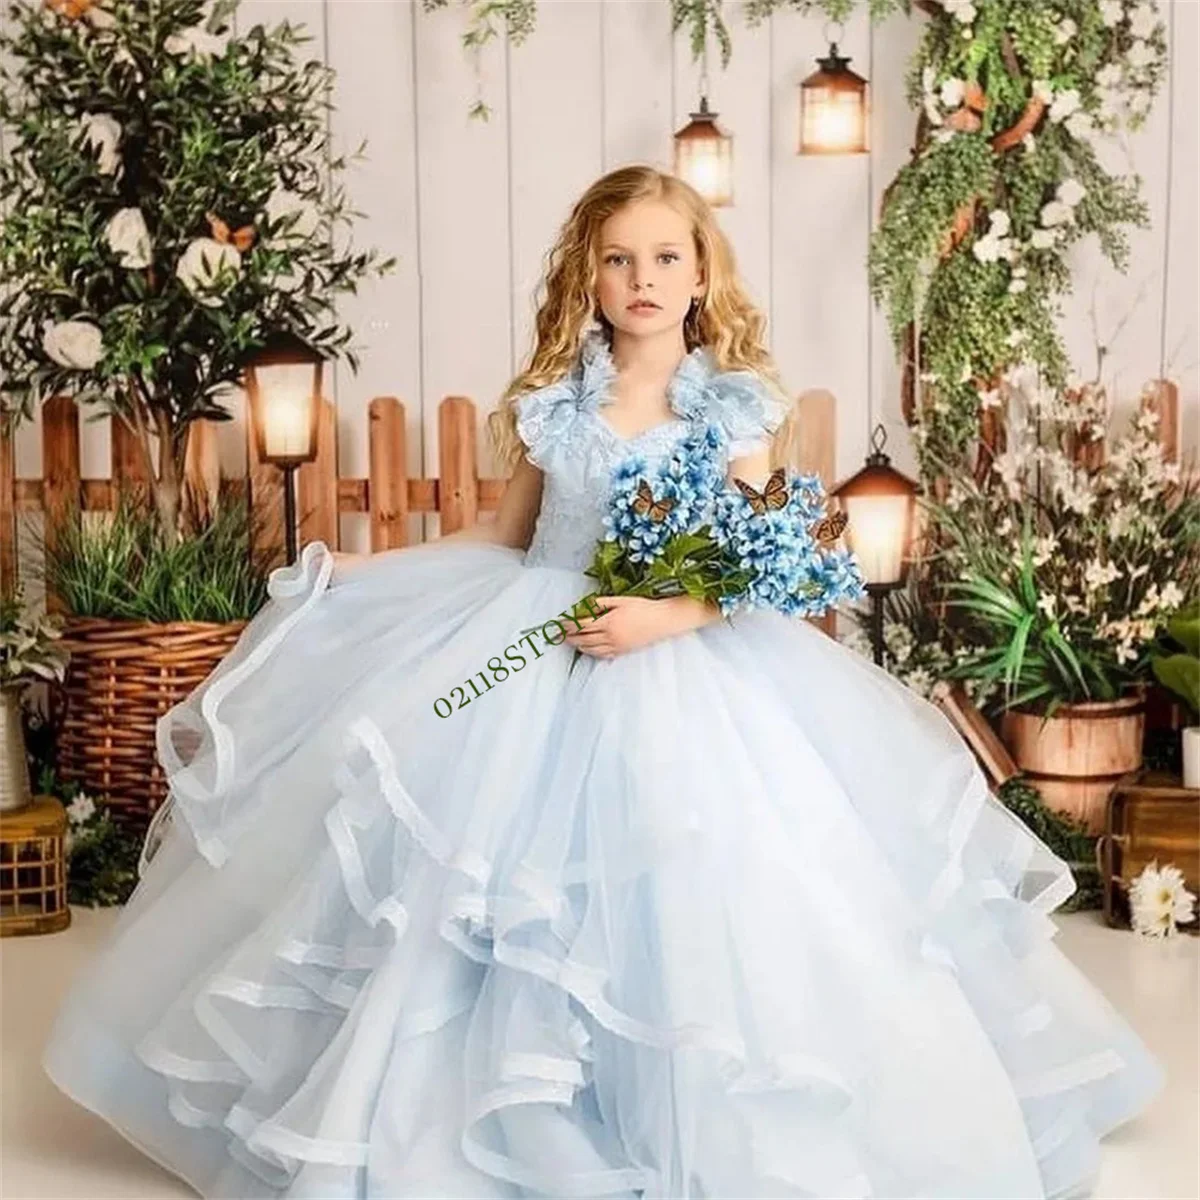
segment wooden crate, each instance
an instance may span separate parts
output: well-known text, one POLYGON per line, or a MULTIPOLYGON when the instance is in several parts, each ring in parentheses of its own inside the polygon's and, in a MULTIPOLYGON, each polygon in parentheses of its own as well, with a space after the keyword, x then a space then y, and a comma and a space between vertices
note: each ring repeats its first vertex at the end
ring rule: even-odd
MULTIPOLYGON (((1161 867, 1170 863, 1182 870, 1188 890, 1200 894, 1200 789, 1184 788, 1178 777, 1159 771, 1144 770, 1127 774, 1114 786, 1108 801, 1105 832, 1097 841, 1097 858, 1103 887, 1105 920, 1110 926, 1128 926, 1130 919, 1128 892, 1131 881, 1154 859, 1161 867)), ((1200 934, 1200 919, 1195 919, 1183 929, 1200 934)))

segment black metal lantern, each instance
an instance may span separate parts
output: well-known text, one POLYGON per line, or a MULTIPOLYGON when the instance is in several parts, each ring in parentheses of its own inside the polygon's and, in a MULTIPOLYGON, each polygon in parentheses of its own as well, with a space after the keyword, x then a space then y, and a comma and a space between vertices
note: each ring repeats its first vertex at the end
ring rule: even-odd
POLYGON ((798 154, 846 154, 865 153, 868 149, 868 117, 867 80, 848 68, 850 58, 839 55, 836 40, 832 40, 827 57, 817 59, 819 69, 808 76, 800 85, 800 133, 798 154))
POLYGON ((246 359, 244 374, 257 453, 260 460, 278 466, 284 473, 285 533, 288 564, 295 562, 297 551, 296 510, 294 472, 300 465, 315 460, 322 399, 323 356, 305 341, 292 333, 280 332, 270 336, 265 345, 246 359))
POLYGON ((876 426, 871 441, 872 449, 863 468, 830 491, 830 495, 838 498, 848 518, 845 536, 848 547, 859 563, 871 602, 871 631, 875 663, 883 664, 883 597, 889 591, 905 584, 914 529, 915 499, 919 489, 917 483, 893 468, 883 449, 887 434, 881 424, 876 426))

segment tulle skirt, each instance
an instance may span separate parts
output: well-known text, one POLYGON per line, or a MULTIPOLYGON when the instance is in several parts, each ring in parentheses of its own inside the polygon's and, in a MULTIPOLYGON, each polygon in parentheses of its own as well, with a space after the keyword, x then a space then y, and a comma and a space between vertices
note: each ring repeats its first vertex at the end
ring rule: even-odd
POLYGON ((106 947, 76 980, 45 1050, 54 1082, 206 1197, 1005 1197, 1086 1196, 1104 1134, 1140 1111, 1162 1086, 1163 1071, 1121 1017, 1056 947, 1050 914, 1075 888, 1067 866, 990 795, 973 757, 938 709, 808 623, 756 611, 604 661, 520 633, 572 608, 592 583, 578 571, 525 564, 521 551, 455 540, 370 559, 333 587, 329 550, 317 541, 271 579, 271 598, 208 680, 159 722, 159 753, 173 790, 168 831, 106 947))

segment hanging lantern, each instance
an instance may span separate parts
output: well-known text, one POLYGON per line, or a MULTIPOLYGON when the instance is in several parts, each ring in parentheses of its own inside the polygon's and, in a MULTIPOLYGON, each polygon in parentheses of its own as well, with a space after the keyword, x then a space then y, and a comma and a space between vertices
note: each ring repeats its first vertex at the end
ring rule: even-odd
POLYGON ((867 81, 849 68, 850 58, 839 55, 836 41, 831 41, 828 56, 817 60, 819 68, 805 79, 800 86, 800 142, 798 152, 802 154, 844 154, 865 153, 868 149, 868 118, 867 81))
POLYGON ((693 186, 714 207, 732 205, 732 166, 733 138, 716 123, 717 113, 709 111, 707 97, 701 96, 699 111, 690 113, 690 122, 674 134, 675 158, 675 174, 693 186))
POLYGON ((700 98, 699 110, 689 114, 689 123, 674 134, 674 174, 694 187, 713 208, 732 205, 733 179, 733 138, 716 124, 717 113, 710 111, 708 105, 708 49, 706 36, 701 55, 700 98))

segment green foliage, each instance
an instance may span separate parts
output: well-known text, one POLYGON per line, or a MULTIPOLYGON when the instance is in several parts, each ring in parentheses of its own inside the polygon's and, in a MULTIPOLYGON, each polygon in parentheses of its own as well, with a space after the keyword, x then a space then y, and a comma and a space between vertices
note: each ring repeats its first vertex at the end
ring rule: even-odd
POLYGON ((1182 699, 1195 715, 1200 715, 1200 601, 1178 612, 1168 620, 1164 633, 1151 655, 1151 667, 1156 678, 1162 685, 1182 699))
POLYGON ((138 882, 137 870, 142 844, 141 834, 116 822, 105 805, 96 803, 76 782, 60 779, 54 765, 56 757, 54 730, 40 710, 31 707, 23 711, 31 777, 35 782, 35 793, 57 797, 67 809, 68 823, 66 842, 68 900, 71 904, 90 907, 121 905, 127 901, 138 882))
POLYGON ((19 583, 13 590, 0 592, 0 684, 16 684, 41 679, 62 681, 69 655, 57 643, 62 636, 61 627, 45 616, 35 616, 25 612, 23 584, 19 583))
POLYGON ((269 561, 250 547, 264 544, 258 522, 244 496, 222 502, 210 515, 189 505, 183 537, 173 540, 164 536, 158 512, 137 493, 121 489, 112 514, 70 514, 61 522, 59 535, 52 542, 34 533, 47 585, 60 595, 74 615, 158 622, 185 621, 228 622, 250 619, 265 601, 269 561))
POLYGON ((1016 776, 997 788, 997 797, 1011 811, 1053 852, 1068 864, 1076 880, 1077 890, 1057 911, 1066 913, 1102 907, 1102 883, 1095 859, 1096 836, 1087 833, 1086 824, 1047 807, 1036 788, 1023 776, 1016 776))
POLYGON ((0 118, 18 133, 0 168, 0 196, 8 215, 0 231, 0 418, 29 419, 40 400, 59 392, 129 417, 146 442, 153 431, 170 447, 175 480, 181 476, 187 423, 199 417, 228 418, 222 397, 241 380, 245 357, 277 330, 288 330, 330 358, 342 355, 359 368, 350 330, 336 323, 336 294, 356 291, 360 278, 393 269, 374 252, 339 252, 334 229, 355 217, 337 180, 350 160, 332 152, 327 131, 333 73, 319 63, 301 60, 297 51, 310 39, 287 21, 269 31, 259 24, 233 38, 229 22, 238 0, 157 0, 106 0, 75 19, 41 4, 10 3, 0 37, 0 55, 9 63, 0 79, 0 118), (66 351, 52 339, 69 334, 66 351))

